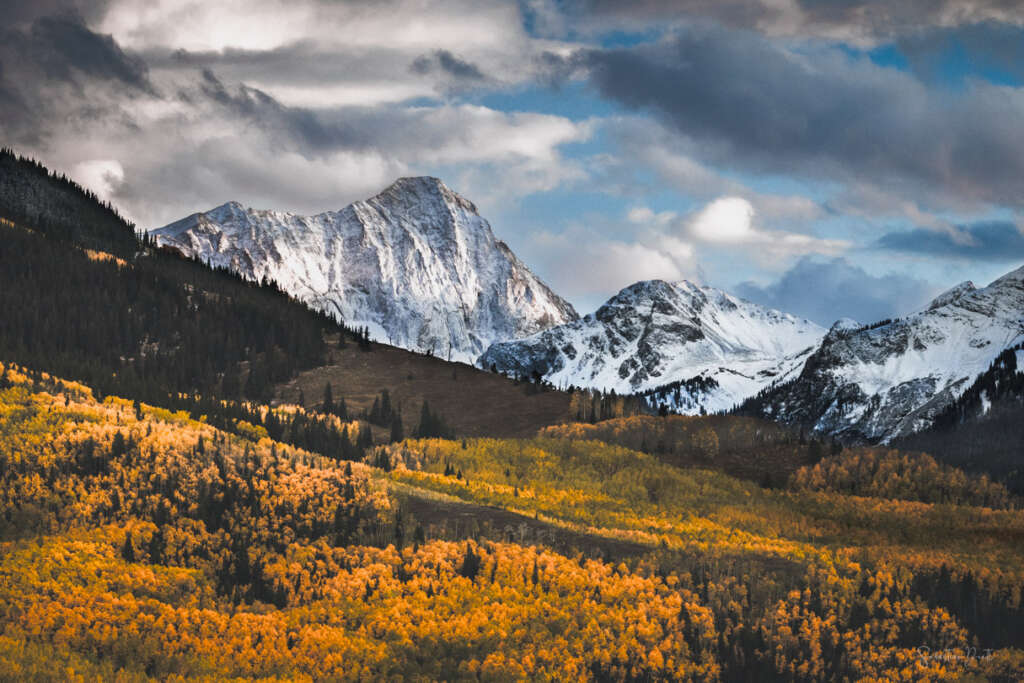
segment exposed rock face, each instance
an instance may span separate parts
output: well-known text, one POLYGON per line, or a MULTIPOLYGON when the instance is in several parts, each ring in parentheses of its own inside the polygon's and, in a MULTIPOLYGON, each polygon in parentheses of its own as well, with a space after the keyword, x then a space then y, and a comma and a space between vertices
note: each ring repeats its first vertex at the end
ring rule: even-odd
POLYGON ((313 306, 342 317, 348 325, 369 327, 373 337, 402 347, 471 362, 493 341, 519 338, 579 318, 572 306, 552 292, 498 239, 472 203, 450 190, 436 177, 401 178, 377 196, 341 209, 312 216, 248 209, 233 201, 205 213, 197 213, 153 232, 157 242, 217 266, 225 266, 251 279, 272 278, 286 291, 313 306))

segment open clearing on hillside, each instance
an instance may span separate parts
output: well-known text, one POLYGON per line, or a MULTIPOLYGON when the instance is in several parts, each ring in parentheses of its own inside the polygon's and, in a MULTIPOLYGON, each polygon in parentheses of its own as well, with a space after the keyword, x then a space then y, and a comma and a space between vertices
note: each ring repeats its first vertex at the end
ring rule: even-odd
POLYGON ((480 370, 462 363, 451 363, 438 358, 375 343, 365 352, 350 340, 344 348, 338 348, 336 336, 330 339, 332 360, 330 364, 303 372, 295 379, 278 387, 276 393, 279 401, 296 403, 301 389, 308 408, 321 403, 326 383, 331 382, 335 402, 343 397, 350 413, 357 414, 370 408, 383 389, 390 391, 393 406, 401 411, 405 431, 408 435, 417 425, 423 400, 453 428, 458 436, 533 437, 541 427, 568 421, 570 394, 553 390, 539 391, 536 386, 511 380, 497 374, 480 370))

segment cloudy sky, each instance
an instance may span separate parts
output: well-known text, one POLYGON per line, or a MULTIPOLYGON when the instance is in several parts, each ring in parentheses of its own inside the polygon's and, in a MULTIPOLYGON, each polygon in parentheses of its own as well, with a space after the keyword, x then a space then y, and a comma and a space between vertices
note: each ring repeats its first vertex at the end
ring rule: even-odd
POLYGON ((982 284, 1024 263, 1024 12, 1011 0, 520 0, 7 0, 0 26, 0 142, 68 173, 117 205, 144 229, 235 199, 253 207, 314 213, 370 196, 401 175, 435 175, 476 203, 499 235, 546 281, 585 312, 635 280, 690 278, 828 324, 841 315, 869 321, 913 311, 940 291, 966 278, 982 284))

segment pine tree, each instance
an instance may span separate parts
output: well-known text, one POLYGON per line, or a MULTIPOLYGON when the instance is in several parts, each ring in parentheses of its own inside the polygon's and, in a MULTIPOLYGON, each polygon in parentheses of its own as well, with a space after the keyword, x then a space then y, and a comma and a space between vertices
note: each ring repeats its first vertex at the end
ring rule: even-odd
POLYGON ((162 564, 164 560, 164 554, 166 547, 166 542, 162 527, 158 527, 151 538, 148 548, 148 552, 151 564, 162 564))
POLYGON ((473 581, 478 573, 481 566, 481 558, 474 551, 471 545, 467 542, 466 550, 461 567, 458 572, 461 576, 473 581))
POLYGON ((131 532, 127 531, 121 554, 123 559, 128 562, 135 562, 135 555, 131 532))
POLYGON ((365 424, 361 424, 358 429, 357 446, 357 450, 364 452, 373 446, 373 441, 372 432, 369 426, 365 424))
POLYGON ((400 413, 395 412, 392 419, 391 430, 389 442, 393 443, 402 441, 404 437, 403 427, 400 413))
POLYGON ((323 398, 321 406, 321 412, 328 414, 332 414, 334 411, 334 405, 332 388, 330 382, 326 382, 325 386, 323 398))
POLYGON ((120 431, 115 433, 112 441, 110 455, 112 460, 122 457, 126 451, 126 442, 123 434, 120 431))
POLYGON ((438 414, 431 412, 427 399, 423 401, 421 409, 420 421, 414 433, 415 438, 454 438, 452 431, 438 414))

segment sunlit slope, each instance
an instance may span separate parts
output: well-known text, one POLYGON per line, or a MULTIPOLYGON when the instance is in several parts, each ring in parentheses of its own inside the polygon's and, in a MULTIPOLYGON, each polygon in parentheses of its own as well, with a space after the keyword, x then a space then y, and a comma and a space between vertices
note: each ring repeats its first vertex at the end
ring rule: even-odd
MULTIPOLYGON (((121 679, 434 680, 784 680, 861 679, 956 680, 967 673, 1013 680, 1024 670, 1020 597, 1024 517, 1019 511, 847 496, 828 491, 770 491, 707 469, 679 469, 640 452, 595 441, 569 439, 408 441, 369 454, 382 468, 324 458, 250 433, 226 434, 184 415, 113 398, 97 403, 87 387, 7 368, 0 378, 0 678, 7 680, 121 679), (541 534, 524 542, 513 529, 485 524, 489 515, 516 515, 523 522, 600 540, 598 556, 551 549, 541 534), (991 655, 952 662, 921 653, 967 647, 992 648, 991 655), (454 517, 475 510, 479 524, 455 528, 445 523, 445 509, 454 517), (428 500, 441 515, 418 518, 413 500, 428 500)), ((838 465, 819 472, 823 481, 841 480, 838 465)))

